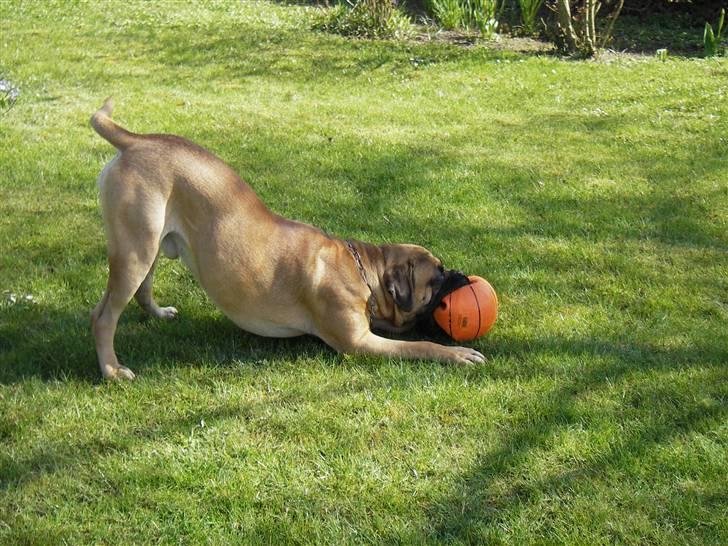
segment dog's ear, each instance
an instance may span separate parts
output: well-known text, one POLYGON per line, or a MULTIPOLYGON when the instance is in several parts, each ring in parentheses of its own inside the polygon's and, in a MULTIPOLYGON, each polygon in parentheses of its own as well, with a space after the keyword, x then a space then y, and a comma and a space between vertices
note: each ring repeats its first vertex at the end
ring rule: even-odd
POLYGON ((385 287, 393 299, 396 305, 403 311, 410 312, 413 306, 414 279, 413 272, 413 265, 410 261, 404 264, 398 264, 385 271, 383 278, 385 287))

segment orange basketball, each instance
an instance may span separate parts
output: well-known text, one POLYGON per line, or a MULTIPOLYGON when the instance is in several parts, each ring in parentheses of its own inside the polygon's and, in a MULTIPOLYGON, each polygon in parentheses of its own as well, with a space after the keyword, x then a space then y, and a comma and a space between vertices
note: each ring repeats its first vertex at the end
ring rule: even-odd
POLYGON ((498 303, 496 294, 492 286, 483 278, 476 276, 468 276, 470 284, 457 289, 444 297, 433 313, 436 322, 450 337, 457 341, 466 341, 475 339, 487 333, 495 322, 497 317, 498 303))

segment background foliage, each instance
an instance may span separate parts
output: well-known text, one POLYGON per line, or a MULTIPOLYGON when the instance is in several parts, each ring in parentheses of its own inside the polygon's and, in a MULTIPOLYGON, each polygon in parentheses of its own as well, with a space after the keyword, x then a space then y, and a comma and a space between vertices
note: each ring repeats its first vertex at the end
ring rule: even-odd
POLYGON ((398 3, 393 0, 347 0, 337 3, 320 17, 316 27, 349 36, 389 38, 411 36, 415 31, 411 24, 412 20, 433 24, 446 30, 475 31, 487 39, 494 39, 496 31, 506 34, 537 35, 554 43, 560 52, 588 57, 598 55, 605 47, 622 49, 633 44, 636 38, 644 44, 646 36, 653 50, 669 48, 680 53, 703 51, 708 55, 723 54, 725 39, 718 39, 712 49, 703 46, 703 37, 706 21, 718 20, 720 8, 714 1, 702 0, 545 0, 413 0, 398 3), (684 34, 687 27, 695 27, 693 37, 686 36, 675 43, 659 43, 659 39, 667 33, 669 42, 675 42, 674 31, 663 29, 664 25, 673 26, 676 17, 684 34), (618 24, 616 40, 613 34, 616 22, 623 12, 630 20, 621 28, 618 24))

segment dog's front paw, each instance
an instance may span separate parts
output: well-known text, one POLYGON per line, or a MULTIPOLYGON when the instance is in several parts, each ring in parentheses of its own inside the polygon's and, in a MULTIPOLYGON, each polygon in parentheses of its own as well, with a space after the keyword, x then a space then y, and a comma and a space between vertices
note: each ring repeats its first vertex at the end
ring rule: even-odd
POLYGON ((155 310, 155 314, 157 318, 166 319, 175 319, 178 315, 178 310, 174 307, 160 307, 155 310))
POLYGON ((458 364, 463 364, 467 365, 484 363, 486 360, 484 355, 478 351, 474 349, 466 347, 449 347, 448 361, 458 364))

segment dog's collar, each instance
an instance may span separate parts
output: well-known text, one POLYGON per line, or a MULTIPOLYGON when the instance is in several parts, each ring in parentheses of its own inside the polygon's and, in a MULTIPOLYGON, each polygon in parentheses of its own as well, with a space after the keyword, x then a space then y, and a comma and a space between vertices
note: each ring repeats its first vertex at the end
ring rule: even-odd
POLYGON ((347 247, 354 259, 360 274, 364 282, 370 291, 370 296, 368 299, 368 307, 370 320, 376 316, 377 306, 374 296, 373 290, 368 280, 367 274, 358 251, 352 242, 348 240, 345 241, 347 247))
POLYGON ((368 278, 359 253, 351 241, 347 240, 346 244, 355 261, 360 274, 365 283, 371 290, 371 286, 369 285, 368 278))

